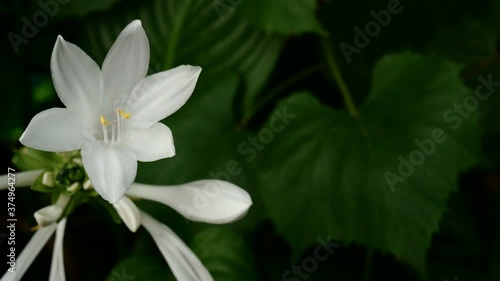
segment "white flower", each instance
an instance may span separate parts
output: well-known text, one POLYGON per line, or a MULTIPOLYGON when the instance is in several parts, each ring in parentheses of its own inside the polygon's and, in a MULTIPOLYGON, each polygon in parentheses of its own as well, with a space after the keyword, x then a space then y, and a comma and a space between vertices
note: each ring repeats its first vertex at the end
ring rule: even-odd
POLYGON ((45 227, 38 229, 28 243, 23 249, 21 253, 16 259, 14 272, 7 271, 0 280, 1 281, 17 281, 21 280, 23 276, 33 261, 40 252, 54 232, 56 230, 56 237, 54 245, 49 281, 66 281, 63 260, 63 240, 66 223, 66 219, 64 218, 58 223, 53 223, 45 227))
MULTIPOLYGON (((65 275, 63 257, 63 240, 66 223, 66 218, 61 219, 57 224, 56 220, 60 218, 62 212, 54 211, 55 207, 64 209, 68 201, 68 197, 61 194, 55 205, 51 205, 41 209, 35 213, 35 217, 40 227, 35 233, 16 260, 15 265, 14 273, 7 271, 0 280, 1 281, 16 281, 21 280, 28 268, 52 235, 56 230, 56 235, 50 272, 49 281, 66 281, 65 275)), ((23 187, 31 185, 35 180, 44 170, 32 170, 34 171, 21 172, 15 173, 15 187, 23 187)), ((0 190, 8 189, 8 175, 0 175, 0 190)))
POLYGON ((213 280, 209 272, 196 256, 172 230, 149 215, 139 210, 136 206, 127 196, 136 197, 160 202, 171 207, 189 219, 195 221, 220 224, 234 221, 245 215, 252 204, 252 200, 247 192, 232 183, 218 180, 201 180, 181 185, 173 186, 156 186, 134 183, 123 198, 117 203, 113 205, 128 228, 134 233, 141 224, 150 233, 162 254, 170 266, 173 273, 178 280, 207 281, 213 280))
POLYGON ((105 59, 101 69, 90 57, 77 46, 65 41, 61 36, 58 37, 51 57, 51 69, 53 81, 58 95, 66 108, 54 108, 43 111, 33 118, 20 139, 21 143, 35 149, 54 152, 81 150, 83 165, 95 189, 103 198, 111 203, 117 203, 135 179, 137 168, 137 161, 151 161, 174 156, 175 150, 171 131, 167 126, 158 122, 178 110, 187 100, 194 90, 201 68, 185 65, 146 77, 149 63, 149 42, 140 21, 136 19, 123 30, 111 48, 105 59))
MULTIPOLYGON (((144 212, 139 210, 129 197, 146 199, 159 202, 171 207, 190 220, 209 223, 219 224, 232 222, 244 216, 252 204, 251 196, 244 190, 232 183, 218 180, 202 180, 175 186, 156 186, 144 184, 134 183, 121 200, 113 205, 127 227, 134 233, 142 225, 151 235, 163 256, 169 264, 177 280, 208 281, 213 280, 212 276, 198 258, 172 230, 144 212)), ((41 220, 47 225, 38 230, 19 256, 16 262, 16 274, 6 272, 0 281, 19 281, 57 227, 57 229, 49 281, 65 281, 63 257, 63 240, 66 218, 62 219, 58 224, 49 222, 57 220, 60 215, 50 212, 41 220)), ((43 172, 40 170, 16 173, 16 187, 28 186, 43 172)), ((8 176, 3 174, 0 178, 0 190, 8 188, 8 176)), ((52 209, 56 206, 63 208, 67 202, 65 197, 61 198, 56 204, 48 207, 52 209)))

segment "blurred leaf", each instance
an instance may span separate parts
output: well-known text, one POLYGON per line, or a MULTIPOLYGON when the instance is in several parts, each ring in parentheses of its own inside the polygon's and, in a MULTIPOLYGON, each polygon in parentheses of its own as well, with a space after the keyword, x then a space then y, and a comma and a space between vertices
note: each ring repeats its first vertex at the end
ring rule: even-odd
POLYGON ((88 0, 84 1, 72 0, 67 0, 66 3, 60 4, 60 11, 57 15, 62 18, 69 17, 82 17, 90 13, 100 11, 105 11, 109 9, 113 5, 121 0, 88 0))
POLYGON ((476 111, 463 118, 452 110, 455 104, 461 104, 470 93, 462 84, 458 77, 459 67, 445 60, 408 53, 387 56, 378 63, 373 74, 373 88, 368 99, 360 109, 361 120, 354 120, 344 112, 339 112, 324 106, 308 94, 298 94, 281 103, 280 110, 296 116, 284 130, 270 145, 268 154, 263 157, 260 170, 263 198, 280 232, 288 239, 296 255, 315 242, 318 235, 331 235, 335 239, 358 242, 373 248, 392 253, 397 258, 410 264, 423 276, 425 272, 425 258, 432 234, 437 230, 439 221, 444 211, 449 193, 456 188, 456 179, 459 172, 477 162, 480 157, 478 124, 476 111))
POLYGON ((130 256, 117 264, 111 271, 106 280, 109 281, 133 280, 154 281, 175 280, 168 267, 165 261, 161 257, 141 256, 130 256))
POLYGON ((325 34, 325 32, 316 18, 315 13, 317 0, 296 0, 292 1, 286 0, 268 0, 246 1, 242 0, 238 1, 222 0, 218 0, 213 4, 221 11, 232 8, 240 9, 235 5, 242 2, 241 7, 243 13, 249 21, 268 32, 273 32, 286 35, 291 33, 298 34, 306 32, 313 32, 321 34, 325 34))
POLYGON ((480 118, 481 130, 483 141, 484 150, 488 161, 486 164, 496 167, 500 167, 500 147, 498 144, 498 140, 500 137, 500 109, 500 93, 498 90, 498 84, 500 81, 500 64, 499 55, 490 60, 490 61, 467 74, 468 82, 469 87, 473 90, 485 94, 485 95, 489 93, 488 97, 480 103, 480 118), (493 81, 493 87, 491 89, 486 89, 481 81, 489 80, 493 81))
MULTIPOLYGON (((459 53, 463 46, 470 46, 472 42, 482 40, 486 31, 480 31, 478 35, 468 31, 471 37, 464 37, 460 32, 462 23, 469 20, 474 21, 478 18, 484 19, 490 12, 490 0, 480 0, 475 2, 447 0, 435 1, 421 1, 354 0, 350 1, 321 1, 322 5, 318 11, 318 16, 322 24, 328 32, 331 45, 336 46, 335 50, 338 58, 339 66, 350 88, 355 101, 364 100, 370 89, 371 74, 377 62, 387 54, 409 50, 424 51, 433 42, 443 42, 436 39, 436 31, 449 30, 456 30, 457 38, 455 43, 450 42, 450 52, 454 54, 459 53), (343 43, 359 49, 359 53, 355 53, 343 52, 339 44, 343 43), (391 5, 396 5, 401 11, 395 14, 388 11, 391 5), (367 28, 372 28, 371 36, 366 33, 367 28), (373 27, 375 23, 379 28, 373 27)), ((463 55, 467 57, 473 57, 472 54, 463 55)), ((440 50, 444 50, 446 46, 441 46, 440 50)), ((481 21, 482 25, 487 21, 481 21)))
POLYGON ((229 70, 240 73, 245 80, 246 89, 242 108, 247 109, 251 104, 254 98, 267 80, 281 49, 281 37, 266 34, 253 28, 237 13, 231 13, 221 21, 210 0, 197 1, 169 0, 151 0, 142 2, 124 3, 114 8, 113 12, 120 16, 110 18, 109 14, 105 14, 89 19, 85 25, 86 42, 91 46, 93 56, 98 62, 102 62, 109 49, 121 30, 134 19, 140 18, 150 41, 151 57, 150 65, 152 72, 158 72, 183 64, 199 65, 203 67, 202 78, 209 81, 220 79, 221 75, 229 70))
POLYGON ((193 251, 210 272, 215 281, 248 281, 259 280, 254 258, 249 248, 246 244, 242 237, 226 229, 219 227, 213 227, 199 232, 194 238, 190 246, 193 251))
POLYGON ((33 97, 34 105, 38 106, 57 97, 54 87, 52 83, 52 79, 49 77, 34 77, 33 80, 34 80, 33 85, 34 83, 33 90, 33 97))
POLYGON ((40 169, 51 169, 55 167, 61 160, 59 156, 55 153, 36 150, 28 147, 23 147, 15 151, 12 161, 18 168, 24 171, 40 169))
POLYGON ((442 28, 436 31, 433 41, 429 44, 428 48, 429 50, 459 63, 471 64, 480 62, 491 57, 495 54, 496 44, 496 35, 494 30, 490 29, 488 25, 477 20, 467 19, 458 26, 442 28))
POLYGON ((26 74, 23 57, 20 55, 16 56, 10 45, 2 53, 1 59, 2 63, 0 67, 2 74, 2 83, 0 83, 0 91, 5 94, 3 102, 9 106, 4 107, 3 115, 9 117, 0 119, 0 138, 2 141, 17 142, 23 131, 24 127, 29 121, 31 117, 29 115, 31 108, 30 100, 31 94, 29 75, 26 74))

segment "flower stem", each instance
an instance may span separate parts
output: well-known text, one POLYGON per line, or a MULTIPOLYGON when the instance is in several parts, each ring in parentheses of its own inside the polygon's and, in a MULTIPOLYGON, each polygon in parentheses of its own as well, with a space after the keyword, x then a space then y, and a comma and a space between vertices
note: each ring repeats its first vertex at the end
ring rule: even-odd
POLYGON ((283 82, 278 85, 271 90, 268 94, 259 99, 255 106, 248 111, 246 113, 243 118, 238 127, 241 128, 245 128, 252 119, 256 113, 257 113, 261 110, 274 99, 276 98, 276 96, 294 84, 321 69, 326 66, 322 63, 317 64, 302 70, 283 82))
POLYGON ((177 48, 181 30, 187 17, 188 12, 191 5, 192 0, 185 0, 179 12, 178 18, 173 25, 172 32, 167 44, 167 51, 165 60, 164 69, 168 70, 174 66, 174 60, 176 53, 177 48))
POLYGON ((324 39, 322 42, 325 55, 331 72, 335 79, 343 97, 345 103, 348 111, 351 116, 356 119, 359 119, 359 113, 356 108, 353 101, 349 90, 346 84, 338 67, 334 56, 332 50, 330 43, 327 40, 329 39, 324 39))

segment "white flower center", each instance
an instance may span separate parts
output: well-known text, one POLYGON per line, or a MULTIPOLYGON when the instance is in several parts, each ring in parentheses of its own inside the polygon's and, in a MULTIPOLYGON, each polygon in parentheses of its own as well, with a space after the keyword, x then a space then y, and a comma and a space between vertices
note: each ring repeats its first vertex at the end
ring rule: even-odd
POLYGON ((106 118, 102 115, 100 115, 99 120, 102 126, 103 141, 104 145, 108 145, 112 146, 115 144, 121 143, 123 139, 124 131, 124 126, 123 121, 124 121, 130 118, 130 112, 126 112, 120 109, 116 109, 116 119, 111 121, 106 120, 106 118))

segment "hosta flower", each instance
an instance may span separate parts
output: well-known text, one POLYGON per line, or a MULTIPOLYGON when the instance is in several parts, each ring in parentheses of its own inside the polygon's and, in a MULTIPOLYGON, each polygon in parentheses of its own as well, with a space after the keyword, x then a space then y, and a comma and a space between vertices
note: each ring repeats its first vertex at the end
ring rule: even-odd
MULTIPOLYGON (((195 221, 219 224, 232 222, 244 216, 252 204, 252 200, 247 192, 231 183, 218 180, 202 180, 175 186, 157 186, 134 183, 125 196, 120 201, 113 205, 127 227, 134 232, 142 225, 151 235, 163 256, 170 266, 173 273, 178 280, 201 281, 214 280, 208 271, 198 258, 171 229, 143 211, 139 210, 130 198, 140 198, 159 202, 171 207, 189 219, 195 221)), ((17 258, 15 273, 7 271, 0 281, 20 281, 25 272, 54 232, 56 232, 49 281, 62 281, 66 280, 64 268, 63 249, 63 239, 67 218, 61 218, 58 210, 65 207, 68 201, 65 197, 55 203, 36 212, 35 217, 40 227, 36 232, 17 258)), ((48 173, 37 169, 37 171, 24 172, 16 174, 16 187, 29 185, 37 178, 48 173)), ((7 176, 0 176, 0 190, 8 188, 7 176)), ((71 196, 63 192, 62 196, 71 196)))
MULTIPOLYGON (((63 208, 67 202, 66 198, 60 200, 54 205, 43 208, 35 213, 35 217, 40 227, 40 223, 44 223, 35 233, 16 260, 15 263, 14 273, 10 271, 6 272, 0 281, 16 281, 21 280, 25 272, 53 234, 56 231, 56 237, 54 245, 49 280, 52 281, 65 281, 65 276, 63 254, 63 240, 66 223, 66 218, 62 218, 58 223, 56 221, 60 218, 61 214, 54 214, 52 207, 63 208)), ((40 174, 42 170, 36 170, 16 174, 16 187, 21 187, 30 185, 40 174)), ((9 188, 8 179, 5 175, 0 177, 0 190, 9 188)))
POLYGON ((218 180, 202 180, 175 186, 157 186, 135 183, 123 198, 114 206, 127 227, 133 232, 141 225, 150 233, 163 256, 169 264, 177 280, 204 281, 213 280, 209 272, 196 256, 172 230, 146 213, 138 209, 128 196, 146 199, 162 203, 171 207, 190 220, 216 224, 228 223, 236 220, 245 215, 252 204, 252 200, 247 192, 231 183, 218 180))
POLYGON ((123 30, 111 48, 105 59, 101 69, 89 56, 78 47, 58 37, 51 57, 51 72, 56 91, 65 108, 52 108, 38 114, 33 118, 20 139, 21 143, 29 147, 44 151, 59 152, 81 150, 83 165, 96 190, 103 198, 111 203, 117 203, 135 179, 137 168, 137 161, 152 161, 176 155, 171 130, 159 121, 175 112, 185 103, 192 93, 201 71, 201 67, 182 66, 146 77, 149 63, 149 45, 148 40, 139 20, 135 20, 123 30))

